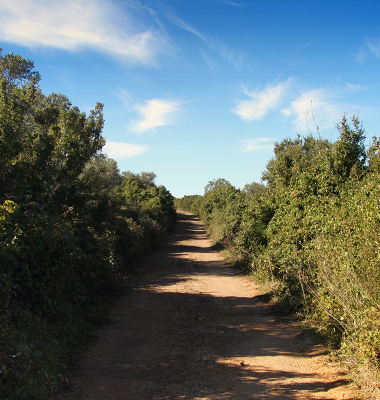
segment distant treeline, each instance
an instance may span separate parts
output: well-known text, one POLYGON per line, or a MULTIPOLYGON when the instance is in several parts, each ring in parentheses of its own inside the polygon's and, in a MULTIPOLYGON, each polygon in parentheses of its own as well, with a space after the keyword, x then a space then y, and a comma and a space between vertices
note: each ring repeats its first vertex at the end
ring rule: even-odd
POLYGON ((70 350, 89 327, 101 303, 108 297, 119 290, 145 255, 159 244, 165 233, 173 227, 176 214, 172 195, 162 186, 156 186, 154 173, 120 173, 116 162, 100 152, 105 142, 101 134, 103 126, 102 104, 97 104, 94 110, 87 115, 71 104, 66 96, 59 94, 44 95, 38 85, 40 77, 34 69, 33 62, 12 54, 3 55, 0 49, 0 399, 42 399, 47 397, 65 376, 70 358, 70 350))
POLYGON ((326 337, 338 352, 341 361, 354 371, 354 375, 371 396, 379 399, 380 365, 380 160, 379 154, 380 141, 374 137, 369 148, 365 148, 365 133, 357 115, 350 122, 345 116, 337 126, 340 135, 337 141, 333 142, 311 135, 284 140, 274 145, 274 156, 268 163, 262 177, 266 185, 255 183, 247 186, 241 191, 222 178, 208 183, 204 196, 187 196, 176 200, 176 207, 198 214, 205 224, 211 237, 216 244, 228 250, 231 261, 241 265, 261 282, 272 282, 274 293, 283 309, 298 313, 306 321, 326 337))

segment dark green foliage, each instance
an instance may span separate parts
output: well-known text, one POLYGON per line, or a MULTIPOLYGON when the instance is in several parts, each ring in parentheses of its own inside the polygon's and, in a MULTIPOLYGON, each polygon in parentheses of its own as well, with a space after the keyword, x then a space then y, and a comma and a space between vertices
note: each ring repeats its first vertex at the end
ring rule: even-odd
POLYGON ((286 139, 280 143, 276 143, 274 149, 275 157, 268 162, 266 170, 263 173, 263 180, 267 182, 269 188, 280 190, 287 188, 296 188, 302 193, 296 192, 297 197, 311 195, 327 195, 334 192, 336 184, 336 179, 331 173, 331 144, 326 140, 320 138, 316 139, 310 135, 304 138, 299 136, 295 140, 286 139))
POLYGON ((372 139, 372 143, 368 151, 367 158, 369 169, 372 172, 380 172, 380 141, 377 137, 373 137, 372 139))
POLYGON ((132 208, 141 207, 146 210, 151 218, 159 223, 164 230, 172 229, 176 216, 174 205, 174 198, 164 186, 156 186, 154 182, 156 176, 152 171, 151 173, 143 172, 140 174, 135 174, 128 172, 123 174, 123 180, 121 185, 118 189, 118 193, 122 196, 126 204, 132 208))
POLYGON ((6 55, 2 55, 2 49, 0 49, 0 77, 4 79, 10 91, 14 86, 23 86, 29 82, 29 81, 33 80, 38 82, 40 80, 40 76, 38 72, 34 70, 34 65, 33 61, 25 59, 20 55, 14 55, 12 52, 6 55))
POLYGON ((362 127, 358 116, 353 116, 352 121, 352 128, 348 122, 346 116, 344 116, 341 122, 337 126, 340 136, 337 142, 334 143, 332 151, 333 155, 333 169, 335 174, 339 179, 340 182, 345 182, 353 173, 359 179, 362 177, 363 169, 366 159, 366 154, 364 142, 365 138, 364 134, 364 130, 362 127))
POLYGON ((82 113, 63 95, 53 94, 45 97, 37 85, 39 75, 33 69, 33 62, 11 54, 2 56, 0 51, 0 326, 0 397, 10 399, 42 399, 47 397, 67 372, 66 362, 72 343, 84 332, 96 307, 110 295, 120 289, 147 252, 158 245, 166 231, 172 228, 175 218, 173 198, 164 186, 155 186, 153 173, 121 175, 115 161, 100 153, 105 142, 101 134, 103 126, 102 105, 98 103, 89 115, 82 113))
MULTIPOLYGON (((257 194, 249 198, 246 209, 243 212, 240 227, 236 235, 233 246, 233 254, 235 259, 244 265, 246 269, 252 272, 253 268, 251 261, 254 256, 257 260, 260 257, 268 242, 266 231, 268 225, 275 213, 276 208, 274 200, 274 196, 269 196, 267 192, 267 195, 261 194, 257 194)), ((262 280, 271 279, 272 275, 271 269, 268 271, 263 267, 260 272, 265 274, 262 280)))
POLYGON ((179 199, 175 199, 175 204, 176 208, 185 211, 193 212, 198 215, 198 210, 197 203, 202 199, 202 195, 185 195, 183 198, 179 199))
POLYGON ((177 199, 176 203, 179 208, 192 212, 200 216, 200 217, 206 225, 208 232, 216 244, 223 247, 228 246, 237 232, 241 221, 243 211, 246 207, 247 201, 247 197, 240 190, 235 188, 227 181, 223 179, 217 179, 209 182, 205 189, 205 196, 186 196, 181 199, 177 199))

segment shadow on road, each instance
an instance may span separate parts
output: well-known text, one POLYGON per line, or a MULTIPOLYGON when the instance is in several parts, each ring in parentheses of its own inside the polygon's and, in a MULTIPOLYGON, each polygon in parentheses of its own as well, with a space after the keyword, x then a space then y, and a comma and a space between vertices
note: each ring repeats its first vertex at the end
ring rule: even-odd
POLYGON ((192 400, 289 399, 342 399, 331 394, 335 389, 346 386, 347 381, 337 373, 320 374, 318 363, 312 364, 321 354, 321 349, 308 337, 272 314, 267 305, 262 303, 260 296, 255 297, 245 294, 240 272, 224 265, 220 257, 207 239, 204 229, 195 216, 180 212, 178 218, 177 229, 167 240, 163 248, 152 255, 136 277, 135 284, 113 315, 114 324, 103 336, 83 365, 83 374, 71 396, 64 397, 74 400, 148 400, 192 400), (237 288, 243 293, 230 294, 222 289, 231 280, 238 282, 237 288), (215 289, 210 281, 216 281, 215 289))
MULTIPOLYGON (((160 357, 144 353, 144 358, 136 358, 122 369, 125 374, 136 379, 148 379, 150 383, 145 385, 144 396, 154 399, 274 399, 294 399, 298 398, 337 399, 328 395, 327 391, 348 384, 344 378, 337 376, 331 380, 322 380, 320 375, 313 371, 292 371, 288 364, 290 360, 302 359, 316 344, 307 335, 296 334, 292 326, 287 327, 271 314, 268 306, 260 302, 260 297, 218 296, 196 292, 178 293, 175 288, 200 276, 234 277, 240 275, 239 271, 221 265, 219 260, 200 261, 198 255, 202 253, 214 254, 216 250, 210 245, 194 245, 194 241, 205 241, 205 232, 194 215, 180 214, 177 229, 157 256, 152 258, 147 271, 149 278, 135 289, 150 297, 149 303, 157 306, 152 310, 144 310, 147 314, 141 318, 156 318, 161 309, 165 327, 160 333, 160 357), (251 365, 248 360, 257 359, 264 356, 266 363, 251 365), (267 362, 271 357, 280 361, 267 362)), ((322 355, 320 350, 308 354, 309 359, 322 355)), ((141 394, 135 393, 137 400, 141 394)))

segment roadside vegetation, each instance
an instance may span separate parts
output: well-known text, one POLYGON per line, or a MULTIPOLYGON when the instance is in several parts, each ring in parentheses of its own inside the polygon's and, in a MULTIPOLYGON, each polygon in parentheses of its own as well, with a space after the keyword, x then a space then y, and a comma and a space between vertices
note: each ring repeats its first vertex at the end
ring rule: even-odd
POLYGON ((345 115, 338 125, 339 138, 334 142, 310 135, 285 140, 275 144, 273 157, 268 163, 261 179, 266 185, 255 183, 247 185, 243 190, 237 189, 224 179, 219 179, 209 182, 203 196, 187 196, 176 200, 176 207, 199 215, 216 245, 227 250, 231 261, 240 266, 260 282, 271 282, 279 310, 296 314, 325 337, 343 364, 351 370, 353 379, 361 386, 367 398, 380 399, 380 238, 380 160, 379 155, 380 141, 375 137, 367 150, 365 146, 365 132, 357 115, 349 121, 345 115))
POLYGON ((174 198, 165 187, 155 185, 155 173, 120 173, 116 162, 100 152, 106 141, 102 136, 103 121, 102 104, 98 103, 88 116, 73 105, 66 96, 59 94, 44 95, 38 85, 40 78, 32 62, 12 53, 3 56, 0 49, 0 399, 44 399, 65 380, 73 349, 85 334, 90 331, 100 306, 113 294, 123 289, 126 281, 148 252, 156 247, 175 222, 174 198))

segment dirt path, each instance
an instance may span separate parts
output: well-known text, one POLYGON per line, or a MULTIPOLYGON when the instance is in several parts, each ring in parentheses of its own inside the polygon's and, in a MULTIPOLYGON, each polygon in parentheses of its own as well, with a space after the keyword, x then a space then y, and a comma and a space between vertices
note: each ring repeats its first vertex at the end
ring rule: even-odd
POLYGON ((82 365, 82 371, 66 392, 57 397, 75 400, 147 400, 180 399, 184 400, 219 399, 355 399, 348 387, 347 382, 336 366, 329 363, 322 347, 314 343, 313 339, 300 332, 295 325, 272 315, 265 304, 260 303, 258 287, 250 280, 224 264, 220 254, 213 249, 198 219, 189 214, 180 213, 177 229, 161 250, 153 254, 139 274, 129 294, 121 299, 112 316, 114 322, 103 334, 82 365))

